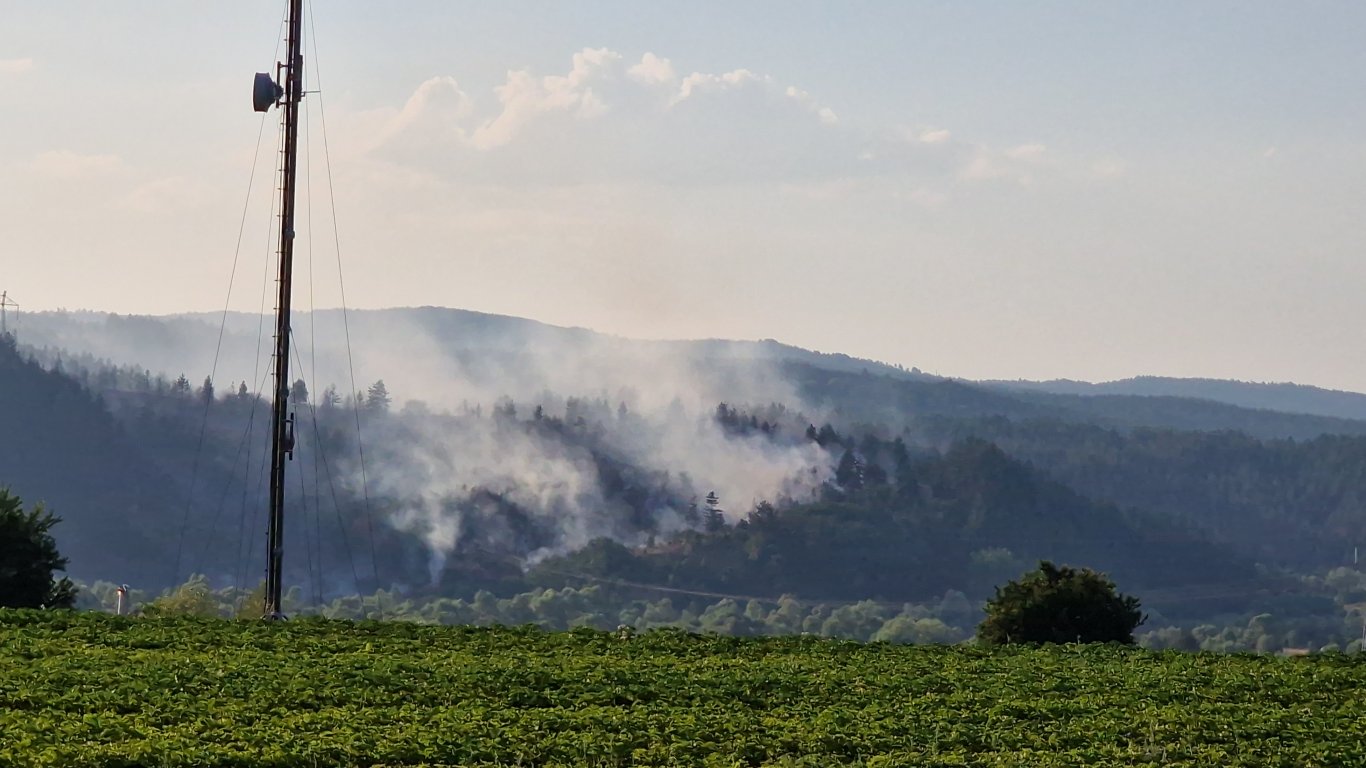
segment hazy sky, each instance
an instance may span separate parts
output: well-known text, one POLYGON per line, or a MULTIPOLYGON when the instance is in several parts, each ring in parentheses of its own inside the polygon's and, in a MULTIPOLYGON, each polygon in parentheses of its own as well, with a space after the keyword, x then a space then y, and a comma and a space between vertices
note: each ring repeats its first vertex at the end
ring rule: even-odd
MULTIPOLYGON (((1143 373, 1296 381, 1366 391, 1366 3, 1358 2, 780 2, 325 2, 314 11, 317 57, 310 49, 309 147, 317 306, 338 304, 319 107, 324 104, 348 300, 355 307, 443 304, 640 337, 765 337, 963 376, 1107 379, 1143 373)), ((250 110, 251 73, 272 68, 283 1, 4 2, 0 38, 0 285, 27 310, 65 307, 148 313, 221 308, 225 299, 261 118, 250 110)), ((276 113, 269 115, 232 298, 234 309, 259 308, 267 263, 276 113)), ((301 241, 299 305, 308 307, 308 245, 301 241)))

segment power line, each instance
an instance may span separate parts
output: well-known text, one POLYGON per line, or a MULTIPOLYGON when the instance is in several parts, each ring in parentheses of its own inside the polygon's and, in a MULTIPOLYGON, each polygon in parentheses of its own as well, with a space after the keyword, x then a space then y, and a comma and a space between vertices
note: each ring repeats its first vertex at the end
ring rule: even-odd
MULTIPOLYGON (((339 293, 346 345, 348 368, 351 392, 357 392, 354 368, 353 348, 349 328, 349 313, 347 307, 333 179, 319 60, 312 11, 311 2, 308 6, 309 38, 313 48, 313 75, 317 88, 320 126, 322 134, 330 215, 333 232, 338 273, 339 293)), ((360 402, 353 402, 353 407, 364 511, 368 535, 373 578, 377 589, 380 585, 372 506, 368 490, 368 477, 359 412, 360 402)))
POLYGON ((7 291, 0 291, 0 337, 8 336, 7 311, 10 308, 19 309, 18 304, 9 299, 7 291))

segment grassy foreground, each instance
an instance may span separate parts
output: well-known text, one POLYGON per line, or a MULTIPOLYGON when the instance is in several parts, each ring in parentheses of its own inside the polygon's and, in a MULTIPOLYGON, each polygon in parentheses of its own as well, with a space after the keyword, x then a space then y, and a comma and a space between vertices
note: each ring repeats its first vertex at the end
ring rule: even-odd
POLYGON ((736 639, 661 632, 642 635, 305 621, 277 624, 188 619, 130 620, 98 615, 0 611, 0 766, 310 766, 365 765, 573 766, 661 765, 1072 766, 1080 765, 1297 766, 1366 765, 1366 664, 1345 655, 1299 659, 1148 652, 1105 647, 986 650, 962 647, 904 647, 803 638, 736 639))

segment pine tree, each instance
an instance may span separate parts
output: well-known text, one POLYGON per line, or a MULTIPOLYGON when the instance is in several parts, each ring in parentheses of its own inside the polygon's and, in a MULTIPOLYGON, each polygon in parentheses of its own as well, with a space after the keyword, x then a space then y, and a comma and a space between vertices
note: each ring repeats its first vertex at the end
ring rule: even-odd
POLYGON ((323 391, 319 403, 319 407, 323 410, 330 410, 337 407, 342 403, 342 399, 334 385, 328 385, 323 391))
POLYGON ((391 399, 387 389, 382 379, 380 379, 370 386, 364 396, 364 404, 366 409, 371 411, 382 412, 388 411, 391 403, 391 399))
POLYGON ((305 381, 301 378, 295 381, 292 386, 290 392, 290 402, 295 405, 300 406, 308 405, 309 399, 309 393, 305 381))
POLYGON ((837 483, 846 491, 850 493, 856 493, 862 490, 864 485, 864 470, 863 463, 853 450, 846 450, 843 454, 836 470, 835 478, 837 483))
POLYGON ((727 525, 723 510, 719 506, 719 498, 714 491, 710 491, 704 500, 706 508, 703 517, 704 531, 713 532, 722 530, 727 525))

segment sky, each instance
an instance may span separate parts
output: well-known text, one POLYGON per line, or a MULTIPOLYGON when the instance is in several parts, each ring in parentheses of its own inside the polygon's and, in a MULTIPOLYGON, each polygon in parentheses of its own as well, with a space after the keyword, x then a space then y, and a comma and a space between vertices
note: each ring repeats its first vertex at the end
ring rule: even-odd
MULTIPOLYGON (((438 305, 507 314, 638 338, 771 338, 961 377, 1106 380, 1142 374, 1292 381, 1366 392, 1366 64, 1366 4, 1358 2, 594 2, 335 2, 310 8, 307 111, 295 306, 338 306, 340 260, 349 307, 438 305)), ((5 1, 0 29, 0 286, 25 311, 64 308, 153 314, 216 309, 267 310, 277 117, 251 112, 250 77, 277 61, 283 1, 205 2, 5 1)))

